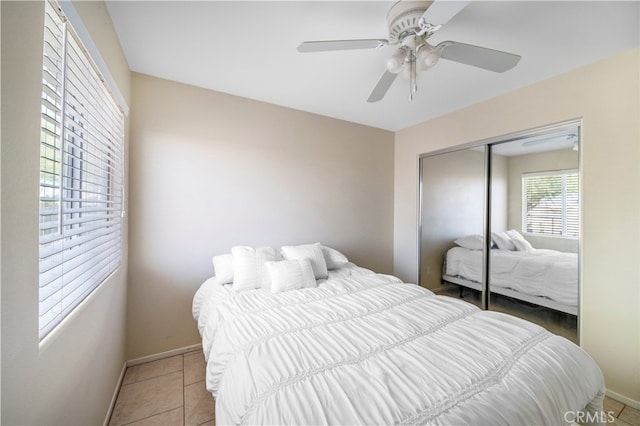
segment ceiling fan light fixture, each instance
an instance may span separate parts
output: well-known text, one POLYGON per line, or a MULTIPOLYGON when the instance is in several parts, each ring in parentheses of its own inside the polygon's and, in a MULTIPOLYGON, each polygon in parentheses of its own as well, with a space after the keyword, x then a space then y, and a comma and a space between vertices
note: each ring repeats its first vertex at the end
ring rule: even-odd
POLYGON ((521 57, 511 53, 453 41, 444 41, 432 47, 427 41, 432 35, 468 5, 472 0, 399 0, 392 6, 387 15, 388 39, 364 39, 308 41, 301 43, 298 47, 298 52, 317 52, 356 49, 370 49, 394 45, 402 45, 385 61, 386 68, 367 100, 369 103, 380 101, 385 95, 394 81, 400 74, 409 79, 409 99, 412 99, 417 90, 417 72, 428 70, 436 65, 441 57, 446 60, 456 62, 499 73, 507 71, 517 65, 521 57))
POLYGON ((435 48, 431 46, 426 42, 418 47, 416 54, 417 59, 420 64, 422 69, 426 70, 434 66, 438 61, 440 57, 440 49, 435 48))
POLYGON ((388 71, 394 74, 398 74, 402 71, 404 63, 408 53, 408 47, 402 46, 386 61, 386 67, 388 71))

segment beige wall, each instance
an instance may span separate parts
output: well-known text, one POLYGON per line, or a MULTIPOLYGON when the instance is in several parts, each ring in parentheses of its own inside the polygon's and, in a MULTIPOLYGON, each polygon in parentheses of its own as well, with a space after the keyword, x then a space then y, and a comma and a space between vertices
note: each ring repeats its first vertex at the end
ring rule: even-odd
POLYGON ((491 161, 491 229, 494 231, 503 231, 508 229, 508 203, 509 195, 508 158, 501 155, 493 154, 491 161))
MULTIPOLYGON (((569 149, 516 156, 508 157, 509 182, 508 203, 508 229, 515 229, 522 232, 522 173, 579 169, 579 152, 569 149)), ((578 253, 578 240, 571 238, 540 236, 526 234, 525 237, 535 248, 550 249, 574 253, 578 253)))
POLYGON ((266 246, 320 242, 341 250, 355 263, 383 272, 392 271, 393 187, 393 133, 134 73, 132 88, 132 134, 130 190, 130 257, 128 307, 128 357, 134 358, 199 343, 199 336, 190 312, 192 297, 201 283, 213 274, 211 256, 228 252, 235 245, 266 246))
POLYGON ((582 345, 603 370, 608 388, 618 396, 638 402, 640 398, 640 272, 638 261, 640 253, 640 132, 640 51, 636 49, 608 59, 395 133, 394 273, 405 280, 415 280, 417 260, 416 246, 417 226, 417 156, 422 153, 581 117, 584 125, 581 149, 583 157, 582 181, 583 187, 581 337, 582 345))
MULTIPOLYGON (((41 88, 44 2, 2 2, 2 73, 2 189, 1 196, 2 215, 2 424, 83 424, 102 424, 125 360, 126 250, 122 267, 89 298, 39 346, 38 327, 38 210, 40 96, 41 88)), ((82 2, 77 8, 126 99, 128 99, 130 73, 104 5, 100 2, 82 2)))

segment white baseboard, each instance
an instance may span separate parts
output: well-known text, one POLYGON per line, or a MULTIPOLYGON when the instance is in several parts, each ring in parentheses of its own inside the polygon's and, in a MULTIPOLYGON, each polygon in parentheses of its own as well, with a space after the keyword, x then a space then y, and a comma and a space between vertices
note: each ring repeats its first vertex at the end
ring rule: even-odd
POLYGON ((118 380, 110 403, 108 409, 103 425, 104 426, 108 426, 119 392, 123 381, 127 366, 126 361, 123 365, 120 375, 118 380))
POLYGON ((606 392, 606 396, 607 396, 617 401, 636 409, 640 409, 640 401, 636 401, 618 393, 608 390, 606 392))
POLYGON ((202 345, 200 344, 193 345, 160 353, 159 353, 130 360, 126 361, 126 366, 129 367, 140 364, 167 358, 172 356, 181 355, 185 353, 197 350, 202 349, 202 345))
POLYGON ((189 346, 164 352, 125 361, 115 388, 103 425, 108 426, 120 390, 127 368, 133 366, 166 358, 173 356, 181 355, 190 352, 203 349, 201 344, 199 344, 189 346))

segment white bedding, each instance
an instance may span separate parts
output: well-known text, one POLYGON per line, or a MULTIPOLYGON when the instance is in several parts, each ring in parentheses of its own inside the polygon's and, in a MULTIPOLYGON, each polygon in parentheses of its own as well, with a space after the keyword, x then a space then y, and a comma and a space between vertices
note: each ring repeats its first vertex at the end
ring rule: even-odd
MULTIPOLYGON (((494 287, 509 288, 529 295, 546 297, 555 301, 572 306, 577 306, 578 294, 578 278, 577 255, 573 253, 565 253, 553 250, 537 249, 532 252, 527 252, 492 249, 490 263, 491 272, 490 277, 490 285, 494 287)), ((460 247, 455 247, 446 252, 445 275, 458 276, 473 281, 480 282, 482 275, 482 258, 483 252, 479 250, 471 250, 460 247)))
POLYGON ((194 298, 193 313, 203 338, 203 350, 207 360, 206 387, 216 398, 216 421, 220 424, 561 424, 567 423, 566 411, 601 410, 605 384, 600 370, 587 354, 568 340, 551 334, 537 325, 501 313, 482 311, 461 300, 439 296, 415 285, 402 283, 396 278, 354 268, 333 271, 318 287, 275 294, 262 290, 237 293, 211 279, 204 283, 194 298))

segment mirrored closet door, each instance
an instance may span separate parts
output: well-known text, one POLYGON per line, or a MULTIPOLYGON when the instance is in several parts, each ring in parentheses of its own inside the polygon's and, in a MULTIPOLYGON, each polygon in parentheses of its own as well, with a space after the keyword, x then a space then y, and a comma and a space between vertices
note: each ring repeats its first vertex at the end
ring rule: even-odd
POLYGON ((484 142, 462 149, 423 155, 420 159, 420 256, 419 283, 437 293, 462 298, 484 309, 496 310, 524 318, 578 343, 580 195, 580 122, 574 122, 484 142))
POLYGON ((420 254, 420 285, 440 294, 457 296, 462 294, 462 287, 451 283, 457 283, 457 279, 461 274, 458 268, 463 267, 466 275, 471 277, 467 285, 475 291, 467 293, 467 300, 481 307, 483 264, 482 237, 484 230, 487 176, 485 170, 485 146, 479 146, 474 148, 454 151, 421 158, 422 194, 420 254), (463 246, 467 246, 477 250, 467 251, 456 245, 454 241, 463 246))
POLYGON ((564 336, 577 343, 577 327, 579 276, 578 269, 578 243, 580 224, 579 128, 577 125, 508 142, 491 145, 491 216, 500 215, 503 219, 500 224, 492 223, 491 234, 494 245, 489 263, 489 309, 509 313, 539 324, 557 334, 564 336))

